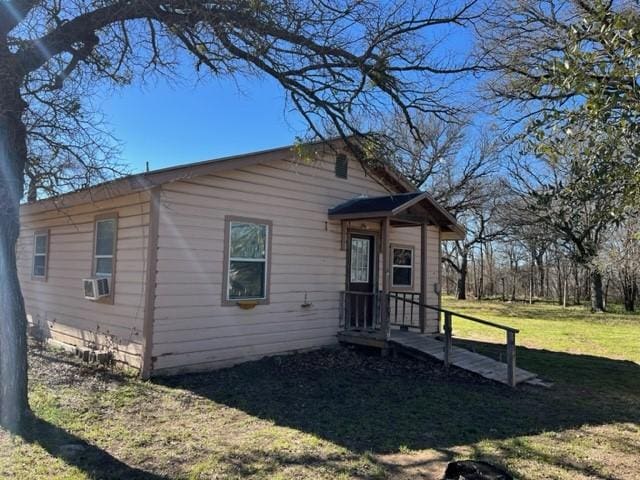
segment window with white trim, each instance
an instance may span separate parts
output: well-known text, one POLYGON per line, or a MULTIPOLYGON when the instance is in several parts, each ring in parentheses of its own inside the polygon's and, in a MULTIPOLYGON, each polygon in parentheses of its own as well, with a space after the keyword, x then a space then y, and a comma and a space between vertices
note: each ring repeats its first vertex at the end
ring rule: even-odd
POLYGON ((95 231, 93 273, 95 276, 106 277, 111 277, 113 274, 115 246, 117 232, 116 229, 117 222, 115 217, 96 220, 95 225, 95 231))
POLYGON ((34 235, 33 260, 32 276, 38 278, 46 278, 47 274, 48 258, 48 232, 36 232, 34 235))
POLYGON ((392 247, 392 287, 411 287, 413 283, 413 248, 407 247, 392 247))
POLYGON ((228 226, 227 288, 226 300, 265 300, 267 296, 267 280, 268 276, 269 234, 270 224, 238 220, 230 220, 228 226))

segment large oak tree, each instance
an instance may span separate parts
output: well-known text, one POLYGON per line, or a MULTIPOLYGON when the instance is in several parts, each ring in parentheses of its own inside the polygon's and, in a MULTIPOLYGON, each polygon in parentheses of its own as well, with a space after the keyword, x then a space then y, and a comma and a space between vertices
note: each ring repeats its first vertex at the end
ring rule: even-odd
MULTIPOLYGON (((59 178, 82 178, 82 172, 97 168, 109 157, 98 151, 84 156, 81 149, 69 151, 68 133, 74 134, 73 122, 79 120, 89 87, 102 82, 126 84, 151 74, 172 74, 180 61, 191 58, 197 71, 215 76, 249 74, 268 75, 277 81, 287 94, 287 100, 300 113, 317 136, 329 130, 344 136, 363 133, 367 126, 366 118, 377 118, 391 110, 403 117, 411 130, 413 113, 451 114, 451 107, 442 101, 444 92, 442 78, 469 70, 470 66, 439 55, 442 35, 472 20, 474 0, 465 3, 407 0, 335 0, 12 0, 0 4, 0 424, 16 432, 28 411, 27 392, 26 317, 16 267, 15 245, 19 234, 19 205, 24 193, 25 173, 44 170, 45 175, 56 169, 45 166, 48 160, 63 168, 59 178), (48 112, 51 122, 30 122, 32 112, 48 112), (42 136, 40 146, 50 141, 52 149, 33 151, 38 131, 42 136)), ((40 180, 40 185, 59 185, 40 180)))

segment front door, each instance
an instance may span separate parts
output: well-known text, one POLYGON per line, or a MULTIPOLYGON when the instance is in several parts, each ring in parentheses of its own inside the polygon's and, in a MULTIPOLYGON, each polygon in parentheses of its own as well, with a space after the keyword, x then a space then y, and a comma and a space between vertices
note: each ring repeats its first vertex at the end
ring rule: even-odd
POLYGON ((375 309, 376 305, 375 296, 375 239, 374 235, 351 233, 349 247, 349 255, 347 259, 347 292, 345 300, 346 313, 345 317, 350 328, 357 328, 370 329, 374 328, 376 315, 375 309))

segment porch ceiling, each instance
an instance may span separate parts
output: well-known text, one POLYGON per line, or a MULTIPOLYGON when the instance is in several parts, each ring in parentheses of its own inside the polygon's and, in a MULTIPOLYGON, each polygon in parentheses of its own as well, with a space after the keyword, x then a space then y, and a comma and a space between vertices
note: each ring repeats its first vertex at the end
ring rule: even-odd
POLYGON ((430 224, 439 226, 443 232, 443 240, 463 239, 465 235, 465 228, 455 220, 455 218, 440 205, 426 192, 411 192, 400 194, 376 197, 360 197, 349 200, 330 209, 328 215, 330 219, 349 220, 363 220, 389 217, 392 226, 416 226, 424 224, 430 224))

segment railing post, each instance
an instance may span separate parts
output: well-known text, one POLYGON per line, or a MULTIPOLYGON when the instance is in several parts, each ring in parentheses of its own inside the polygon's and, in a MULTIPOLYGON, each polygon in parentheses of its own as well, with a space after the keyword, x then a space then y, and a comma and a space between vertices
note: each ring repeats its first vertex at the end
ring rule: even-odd
POLYGON ((516 346, 515 341, 516 333, 508 329, 506 334, 507 340, 507 383, 512 387, 516 387, 516 377, 515 373, 516 369, 516 346))
POLYGON ((352 328, 352 320, 351 315, 352 311, 351 306, 353 296, 351 293, 345 292, 345 330, 351 330, 352 328))
POLYGON ((427 273, 427 240, 428 232, 426 223, 422 223, 421 228, 421 246, 420 279, 420 297, 419 316, 420 332, 424 334, 426 330, 427 316, 427 309, 423 305, 427 304, 427 292, 428 294, 427 281, 428 277, 427 273))
POLYGON ((389 242, 390 228, 390 217, 384 217, 381 222, 381 238, 382 260, 382 285, 381 308, 381 336, 385 341, 389 340, 390 334, 390 322, 389 297, 391 281, 390 274, 390 246, 389 242))
POLYGON ((426 307, 422 306, 426 303, 426 295, 424 298, 422 293, 419 293, 418 296, 420 305, 419 306, 419 323, 420 333, 425 333, 426 329, 426 318, 427 312, 426 307))
POLYGON ((444 331, 445 335, 444 348, 444 357, 443 359, 445 368, 449 369, 450 363, 450 358, 452 343, 452 316, 450 312, 444 312, 444 331))

